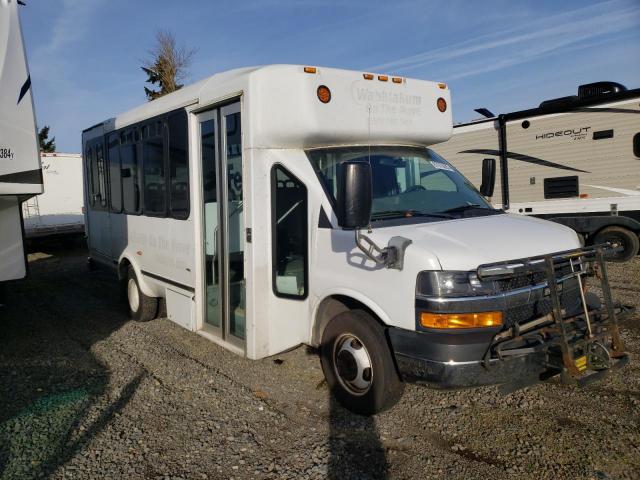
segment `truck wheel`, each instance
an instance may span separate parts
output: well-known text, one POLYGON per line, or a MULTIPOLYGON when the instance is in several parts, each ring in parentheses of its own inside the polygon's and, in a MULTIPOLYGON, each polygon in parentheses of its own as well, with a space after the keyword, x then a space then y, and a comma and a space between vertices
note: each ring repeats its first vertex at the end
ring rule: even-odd
POLYGON ((142 292, 139 286, 138 280, 133 267, 129 266, 126 288, 128 304, 128 309, 130 317, 137 321, 142 322, 149 321, 155 318, 158 310, 158 299, 154 297, 149 297, 142 292))
POLYGON ((324 374, 331 391, 344 407, 359 415, 372 415, 389 409, 399 401, 404 390, 404 386, 397 373, 383 327, 367 313, 361 310, 353 310, 339 314, 331 320, 324 330, 321 347, 321 361, 324 374))
POLYGON ((614 245, 618 245, 624 248, 623 250, 607 257, 608 261, 621 262, 625 262, 634 258, 638 253, 640 246, 640 240, 637 234, 625 228, 616 226, 611 226, 605 228, 596 234, 594 240, 595 245, 608 242, 614 245))

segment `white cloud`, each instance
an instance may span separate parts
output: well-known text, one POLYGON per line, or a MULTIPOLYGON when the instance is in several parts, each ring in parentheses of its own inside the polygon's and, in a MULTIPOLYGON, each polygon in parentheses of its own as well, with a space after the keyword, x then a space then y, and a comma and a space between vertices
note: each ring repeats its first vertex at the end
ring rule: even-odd
POLYGON ((65 47, 77 42, 83 38, 88 34, 91 23, 91 19, 100 7, 107 2, 104 0, 63 0, 59 13, 53 24, 51 37, 49 42, 36 51, 36 56, 47 56, 57 53, 65 47))
POLYGON ((472 67, 456 71, 449 78, 460 78, 490 71, 498 70, 536 59, 543 55, 565 48, 580 49, 581 43, 594 38, 617 33, 638 27, 640 16, 640 5, 613 0, 592 6, 577 9, 497 32, 480 36, 461 42, 367 68, 373 71, 387 71, 391 70, 402 73, 433 64, 446 63, 456 60, 472 67), (483 65, 473 64, 479 59, 483 65))

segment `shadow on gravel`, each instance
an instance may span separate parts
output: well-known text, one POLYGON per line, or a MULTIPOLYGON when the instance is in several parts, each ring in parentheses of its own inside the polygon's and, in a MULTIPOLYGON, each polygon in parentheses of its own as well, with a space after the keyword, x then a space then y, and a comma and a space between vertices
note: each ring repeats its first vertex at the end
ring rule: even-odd
POLYGON ((70 252, 66 243, 48 245, 38 241, 38 252, 31 256, 29 277, 25 280, 10 283, 6 287, 5 305, 0 308, 0 479, 25 479, 46 477, 67 461, 96 434, 106 426, 115 412, 122 409, 132 397, 144 374, 136 376, 110 405, 97 406, 96 401, 106 390, 109 380, 108 370, 91 352, 92 345, 107 337, 128 320, 124 312, 114 311, 113 305, 117 305, 119 294, 111 276, 106 272, 89 272, 84 263, 83 248, 74 243, 70 252), (61 257, 76 257, 71 261, 60 262, 61 257), (77 429, 82 421, 83 429, 77 429))
POLYGON ((335 479, 386 479, 388 475, 388 465, 385 450, 380 440, 377 430, 374 417, 365 417, 354 414, 343 408, 335 398, 330 393, 330 436, 329 440, 330 456, 328 478, 335 479))

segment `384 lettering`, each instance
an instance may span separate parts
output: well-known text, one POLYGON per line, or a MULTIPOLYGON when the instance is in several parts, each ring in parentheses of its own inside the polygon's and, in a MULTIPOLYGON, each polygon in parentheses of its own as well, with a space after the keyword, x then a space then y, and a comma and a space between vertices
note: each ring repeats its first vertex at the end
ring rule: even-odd
POLYGON ((14 154, 10 148, 4 148, 0 147, 0 159, 12 159, 14 158, 14 154))

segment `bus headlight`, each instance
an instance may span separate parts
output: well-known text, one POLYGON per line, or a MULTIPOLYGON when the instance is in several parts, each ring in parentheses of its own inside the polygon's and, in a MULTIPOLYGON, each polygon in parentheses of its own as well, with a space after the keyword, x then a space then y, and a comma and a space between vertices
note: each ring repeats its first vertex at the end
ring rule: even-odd
POLYGON ((490 295, 498 293, 498 289, 495 281, 481 281, 475 272, 461 271, 423 271, 418 274, 416 292, 418 296, 435 297, 462 297, 469 296, 490 295))

